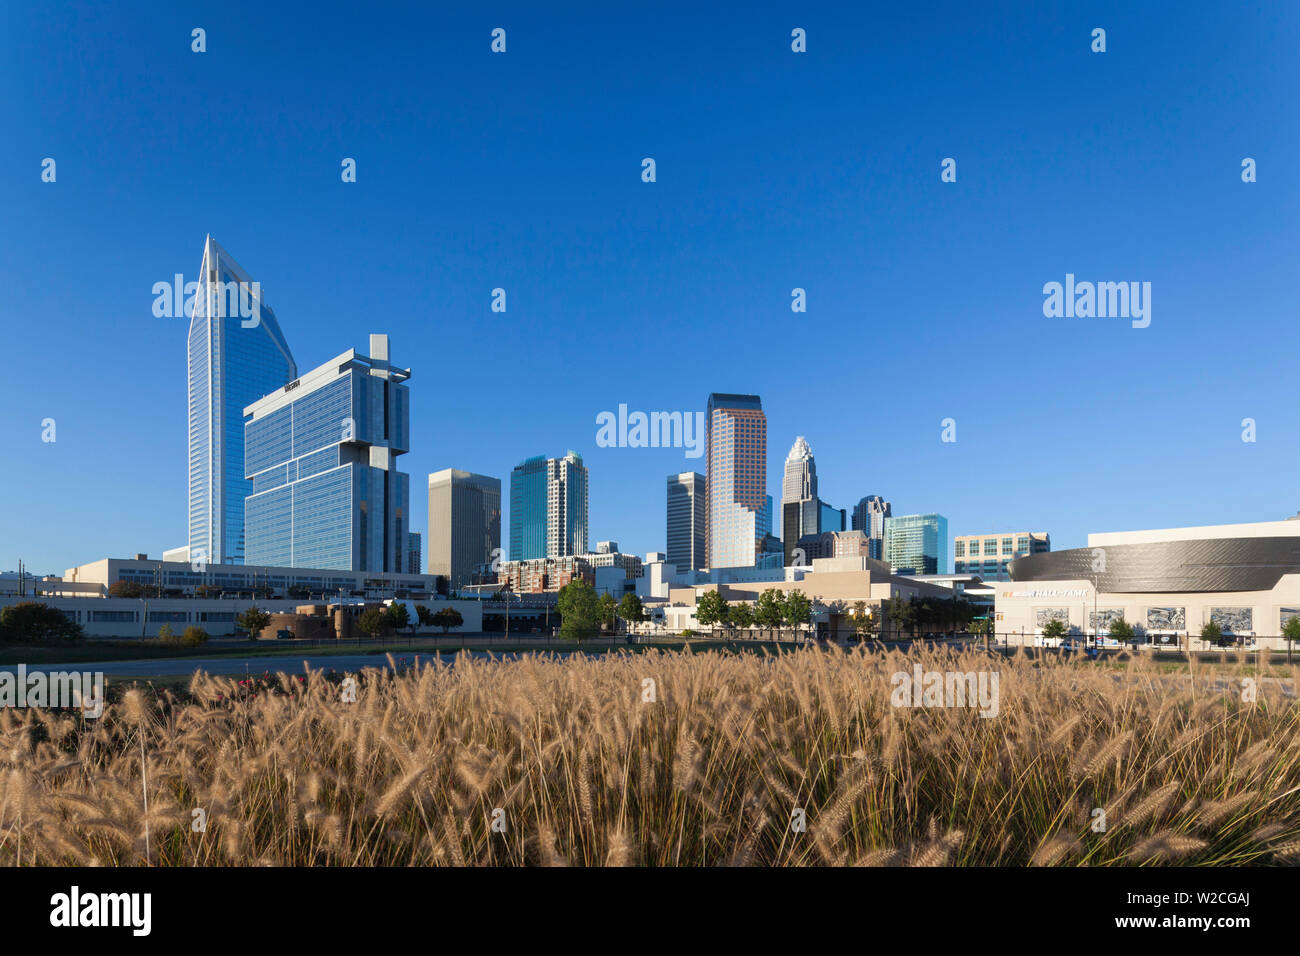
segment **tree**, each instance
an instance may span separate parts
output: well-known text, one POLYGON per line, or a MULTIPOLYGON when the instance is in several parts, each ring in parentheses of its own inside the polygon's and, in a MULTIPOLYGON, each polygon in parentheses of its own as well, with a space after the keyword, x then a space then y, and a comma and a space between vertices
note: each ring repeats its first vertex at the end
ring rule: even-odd
POLYGON ((387 607, 387 614, 389 625, 393 630, 398 631, 410 625, 410 615, 406 604, 395 601, 387 607))
POLYGON ((1042 635, 1043 639, 1054 640, 1064 638, 1066 632, 1066 628, 1064 622, 1058 618, 1053 618, 1047 622, 1043 628, 1042 635))
POLYGON ((463 616, 457 609, 450 607, 446 607, 431 615, 431 621, 434 625, 442 628, 444 634, 454 627, 460 627, 464 622, 463 616))
POLYGON ((853 606, 852 625, 854 633, 860 636, 873 636, 876 630, 877 622, 875 615, 869 609, 866 601, 860 600, 855 602, 853 606))
POLYGON ((252 606, 236 617, 235 622, 239 627, 247 631, 251 638, 257 638, 263 630, 271 624, 271 614, 255 606, 252 606))
POLYGON ((616 627, 618 613, 618 604, 609 592, 604 592, 600 595, 599 604, 599 617, 601 625, 613 631, 616 627))
POLYGON ((1300 640, 1300 615, 1292 615, 1287 621, 1282 630, 1282 635, 1288 642, 1288 661, 1290 662, 1292 655, 1292 648, 1296 641, 1300 640))
POLYGON ((754 609, 749 603, 739 602, 730 607, 730 622, 735 626, 742 629, 751 627, 754 622, 754 609))
POLYGON ((785 595, 783 621, 789 626, 801 629, 808 625, 811 619, 812 607, 810 600, 799 590, 794 590, 785 595))
POLYGON ((592 585, 582 578, 576 578, 559 590, 557 609, 561 617, 561 635, 580 642, 582 637, 594 634, 597 630, 600 619, 600 610, 599 601, 592 585))
POLYGON ((170 624, 164 623, 159 629, 157 638, 161 643, 168 644, 174 643, 176 639, 174 631, 170 624))
POLYGON ((185 630, 181 636, 180 641, 183 645, 190 646, 197 646, 206 643, 209 638, 208 632, 204 629, 195 625, 190 625, 185 630))
POLYGON ((416 615, 420 626, 426 628, 437 626, 436 615, 426 605, 416 605, 416 615))
POLYGON ((372 607, 365 610, 360 616, 357 627, 365 634, 373 639, 379 637, 390 625, 388 613, 384 608, 372 607))
POLYGON ((644 610, 640 597, 634 593, 626 593, 618 606, 618 616, 629 623, 641 622, 644 618, 644 610))
POLYGON ((760 594, 755 606, 755 619, 760 626, 771 628, 779 628, 784 623, 786 614, 786 602, 781 591, 777 589, 767 589, 760 594))
POLYGON ((1112 620, 1109 625, 1108 630, 1108 636, 1120 642, 1125 642, 1132 641, 1135 635, 1134 628, 1123 619, 1123 616, 1112 620))
POLYGON ((72 621, 61 611, 39 602, 23 602, 0 609, 0 644, 39 644, 78 641, 85 637, 82 626, 72 621))
POLYGON ((916 609, 913 603, 903 599, 902 595, 895 595, 890 598, 886 616, 896 633, 908 629, 913 625, 916 615, 916 609))
POLYGON ((970 632, 978 637, 984 637, 986 646, 989 638, 992 632, 992 622, 987 618, 983 618, 985 619, 972 621, 969 625, 970 632))
POLYGON ((702 593, 697 600, 696 615, 697 622, 703 626, 711 626, 724 622, 729 618, 730 608, 718 590, 712 590, 702 593))
POLYGON ((1220 625, 1212 620, 1203 625, 1200 633, 1200 637, 1203 642, 1213 645, 1218 645, 1223 642, 1223 631, 1220 625))
POLYGON ((108 592, 111 597, 122 598, 141 598, 146 596, 146 586, 137 582, 122 580, 118 580, 108 587, 108 592))

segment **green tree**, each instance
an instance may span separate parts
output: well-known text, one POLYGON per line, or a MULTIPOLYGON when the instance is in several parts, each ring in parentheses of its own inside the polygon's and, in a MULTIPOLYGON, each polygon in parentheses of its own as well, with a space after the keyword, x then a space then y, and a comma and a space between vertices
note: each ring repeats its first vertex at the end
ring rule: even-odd
POLYGON ((784 622, 786 612, 784 595, 777 589, 767 589, 760 594, 755 606, 755 619, 760 626, 771 628, 780 628, 784 622))
POLYGON ((1109 625, 1108 630, 1108 636, 1120 642, 1125 642, 1132 641, 1135 635, 1134 628, 1121 617, 1112 620, 1109 625))
POLYGON ((876 617, 869 608, 865 600, 860 600, 853 603, 852 626, 854 633, 860 636, 874 636, 877 626, 877 621, 876 617))
POLYGON ((72 621, 61 611, 39 602, 23 602, 0 609, 0 644, 41 644, 79 641, 85 636, 82 626, 72 621))
POLYGON ((626 593, 618 605, 618 616, 628 623, 636 623, 644 620, 644 611, 641 599, 634 593, 626 593))
POLYGON ((235 622, 237 626, 247 631, 251 638, 257 638, 263 630, 271 624, 271 614, 255 606, 252 606, 236 617, 235 622))
POLYGON ((616 628, 619 607, 612 595, 607 592, 602 592, 599 599, 599 617, 601 625, 612 631, 616 628))
POLYGON ((426 628, 437 626, 436 615, 426 605, 416 605, 416 614, 420 626, 426 628))
POLYGON ((913 602, 906 600, 900 595, 895 594, 889 600, 886 616, 896 634, 911 628, 915 622, 916 614, 916 608, 913 602))
POLYGON ((464 623, 463 615, 456 609, 451 607, 446 607, 431 615, 431 621, 434 625, 442 628, 444 634, 448 632, 450 628, 459 627, 464 623))
POLYGON ((360 616, 357 627, 365 634, 373 639, 377 638, 385 632, 390 625, 389 615, 386 609, 379 607, 372 607, 365 610, 360 616))
POLYGON ((159 629, 157 638, 161 643, 170 644, 175 642, 175 636, 173 628, 168 624, 164 623, 159 629))
POLYGON ((387 607, 387 613, 390 627, 397 632, 410 625, 410 615, 406 604, 395 601, 387 607))
POLYGON ((709 590, 698 596, 695 616, 698 623, 703 626, 712 626, 727 621, 730 613, 730 607, 718 590, 709 590))
POLYGON ((799 590, 793 590, 785 595, 783 613, 783 622, 791 627, 802 628, 809 624, 812 610, 810 600, 799 590))
POLYGON ((751 627, 754 622, 754 612, 753 608, 750 604, 743 602, 738 602, 730 607, 730 622, 735 626, 742 629, 751 627))
POLYGON ((1201 640, 1210 645, 1218 645, 1222 643, 1224 638, 1223 631, 1220 625, 1212 620, 1204 624, 1200 632, 1200 636, 1201 640))
POLYGON ((1043 628, 1042 635, 1043 638, 1052 640, 1064 638, 1066 631, 1066 627, 1063 621, 1058 618, 1053 618, 1047 622, 1043 628))
POLYGON ((594 635, 597 631, 600 619, 600 610, 599 601, 592 585, 582 578, 576 578, 559 590, 557 609, 561 617, 561 636, 579 641, 584 637, 594 635))
POLYGON ((1290 661, 1292 656, 1292 649, 1296 641, 1300 641, 1300 615, 1293 615, 1287 621, 1282 631, 1282 635, 1288 642, 1288 661, 1290 661))
POLYGON ((140 583, 124 580, 118 580, 108 587, 108 592, 111 597, 136 599, 146 596, 146 586, 140 583))
POLYGON ((992 632, 992 622, 986 618, 985 619, 972 621, 968 626, 969 632, 977 636, 985 639, 986 647, 992 632))

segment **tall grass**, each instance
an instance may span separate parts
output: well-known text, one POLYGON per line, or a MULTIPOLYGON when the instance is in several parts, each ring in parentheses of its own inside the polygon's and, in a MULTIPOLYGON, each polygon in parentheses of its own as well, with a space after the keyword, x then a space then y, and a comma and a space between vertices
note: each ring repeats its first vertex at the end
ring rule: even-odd
POLYGON ((111 865, 1048 865, 1289 863, 1300 857, 1300 709, 1275 683, 1264 683, 1255 702, 1245 703, 1232 682, 1160 675, 1138 658, 1121 674, 1084 662, 991 657, 975 650, 932 649, 890 653, 800 651, 773 656, 649 652, 637 655, 433 662, 400 675, 374 669, 361 674, 356 703, 343 703, 339 685, 314 672, 304 681, 281 676, 277 689, 245 697, 233 681, 197 675, 185 701, 130 692, 94 722, 57 711, 0 712, 0 863, 111 865), (1000 673, 1000 713, 986 720, 970 708, 892 708, 890 676, 919 662, 925 670, 1000 673), (807 830, 791 826, 802 809, 807 830))

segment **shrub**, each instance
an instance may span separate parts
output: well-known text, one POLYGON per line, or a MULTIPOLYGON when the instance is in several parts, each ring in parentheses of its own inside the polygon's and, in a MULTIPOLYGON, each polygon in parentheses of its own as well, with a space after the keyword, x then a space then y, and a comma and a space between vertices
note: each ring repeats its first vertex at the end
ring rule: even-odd
POLYGON ((62 611, 39 602, 23 602, 0 609, 0 644, 42 644, 76 642, 85 636, 82 626, 69 619, 62 611))

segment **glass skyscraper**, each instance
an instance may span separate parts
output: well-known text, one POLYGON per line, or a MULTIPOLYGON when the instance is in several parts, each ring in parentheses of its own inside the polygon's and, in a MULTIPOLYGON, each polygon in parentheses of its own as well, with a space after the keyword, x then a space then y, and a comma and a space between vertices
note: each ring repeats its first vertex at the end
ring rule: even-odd
POLYGON ((409 476, 396 470, 397 457, 409 450, 409 388, 404 384, 411 372, 390 365, 388 335, 371 335, 369 357, 350 350, 251 405, 245 411, 245 469, 253 488, 245 507, 247 562, 265 565, 395 573, 406 571, 409 541, 409 476))
POLYGON ((210 235, 206 238, 198 287, 191 314, 187 347, 188 371, 188 544, 190 560, 211 563, 243 563, 245 559, 245 498, 251 491, 244 464, 244 407, 296 378, 297 368, 272 309, 261 299, 260 288, 210 235))
POLYGON ((948 523, 946 517, 938 514, 894 516, 884 519, 885 535, 885 558, 896 573, 933 574, 947 574, 948 523))
POLYGON ((771 528, 771 499, 766 493, 766 420, 759 396, 716 393, 709 395, 706 415, 707 481, 706 508, 706 560, 709 568, 754 567, 764 553, 764 538, 771 528))
POLYGON ((538 456, 526 460, 512 470, 510 488, 510 561, 573 556, 587 553, 589 545, 588 509, 588 472, 580 455, 569 450, 563 458, 546 458, 538 456))
POLYGON ((702 569, 705 565, 705 476, 691 471, 667 477, 667 496, 666 559, 681 571, 702 569))
POLYGON ((884 559, 884 527, 886 519, 891 516, 891 503, 877 495, 868 495, 859 500, 853 511, 851 529, 862 531, 869 540, 869 556, 876 559, 884 559))

